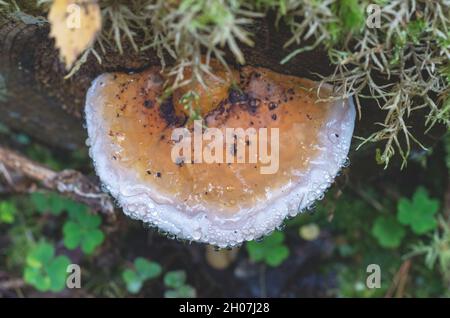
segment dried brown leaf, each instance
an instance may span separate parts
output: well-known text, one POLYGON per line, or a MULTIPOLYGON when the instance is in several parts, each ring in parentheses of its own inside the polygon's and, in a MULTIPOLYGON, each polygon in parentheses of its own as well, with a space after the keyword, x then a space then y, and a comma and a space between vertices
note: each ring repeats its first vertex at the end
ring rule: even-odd
POLYGON ((66 68, 69 70, 80 54, 92 45, 98 32, 101 28, 101 13, 100 8, 96 0, 54 0, 49 13, 48 19, 51 24, 51 29, 50 36, 55 38, 56 46, 59 50, 61 59, 65 62, 66 68))

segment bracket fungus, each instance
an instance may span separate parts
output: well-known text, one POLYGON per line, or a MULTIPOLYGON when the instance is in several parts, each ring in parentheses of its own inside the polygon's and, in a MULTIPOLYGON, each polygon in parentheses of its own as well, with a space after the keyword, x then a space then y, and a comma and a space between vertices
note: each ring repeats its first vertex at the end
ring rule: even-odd
POLYGON ((179 238, 209 243, 221 247, 233 246, 268 234, 280 225, 286 217, 296 215, 322 197, 340 169, 346 162, 354 127, 355 111, 352 99, 324 100, 331 95, 331 87, 318 87, 318 83, 305 79, 276 73, 267 69, 247 66, 236 70, 226 70, 217 63, 212 62, 212 70, 203 84, 190 84, 174 90, 170 96, 164 93, 164 79, 158 66, 136 74, 112 73, 100 75, 93 83, 88 92, 85 111, 91 156, 100 179, 128 216, 141 220, 179 238))

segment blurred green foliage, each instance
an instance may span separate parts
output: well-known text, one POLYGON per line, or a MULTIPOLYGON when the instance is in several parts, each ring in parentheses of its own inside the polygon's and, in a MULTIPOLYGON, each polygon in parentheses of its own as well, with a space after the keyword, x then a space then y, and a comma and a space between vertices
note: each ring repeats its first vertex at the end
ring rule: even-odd
POLYGON ((164 277, 164 285, 168 288, 163 295, 167 298, 196 298, 196 289, 186 283, 187 277, 185 271, 181 270, 177 270, 175 271, 171 271, 166 273, 164 277))
POLYGON ((10 224, 14 222, 16 212, 16 208, 14 204, 10 201, 0 201, 0 223, 6 223, 10 224))
POLYGON ((122 277, 126 284, 127 289, 130 293, 135 294, 139 292, 146 281, 157 277, 161 274, 162 270, 161 266, 158 263, 149 261, 146 259, 141 257, 137 257, 134 262, 134 269, 127 269, 122 273, 122 277))
POLYGON ((247 251, 251 260, 257 262, 263 262, 270 266, 275 267, 280 265, 289 255, 289 251, 288 247, 283 244, 285 237, 282 232, 275 232, 267 237, 261 242, 251 241, 246 244, 247 251))
POLYGON ((402 240, 405 235, 405 231, 404 229, 393 216, 389 216, 385 217, 380 215, 375 221, 372 228, 372 233, 376 238, 381 246, 389 248, 395 248, 400 245, 402 240))
POLYGON ((60 291, 65 288, 66 282, 66 271, 70 261, 68 257, 64 256, 55 256, 55 252, 54 248, 50 243, 42 242, 33 247, 28 254, 26 258, 26 266, 24 272, 24 280, 40 291, 51 291, 55 292, 60 291))
POLYGON ((434 216, 437 212, 439 208, 439 204, 438 200, 429 198, 428 193, 424 188, 420 187, 415 192, 411 201, 405 198, 401 198, 398 203, 398 218, 399 222, 405 225, 410 225, 414 233, 419 234, 423 234, 435 229, 437 226, 437 222, 434 216))
POLYGON ((54 215, 59 215, 65 211, 69 211, 75 208, 76 209, 79 205, 75 202, 71 200, 67 199, 63 197, 58 194, 51 192, 34 192, 30 194, 30 199, 36 211, 40 213, 50 213, 54 215))
MULTIPOLYGON (((314 213, 304 213, 286 222, 285 230, 275 232, 258 242, 247 242, 237 258, 249 258, 253 267, 265 263, 270 271, 282 270, 279 266, 290 263, 297 255, 293 253, 307 244, 316 244, 327 236, 333 243, 331 255, 313 266, 319 275, 327 273, 336 277, 337 286, 329 291, 331 296, 348 297, 382 297, 392 288, 394 279, 405 260, 414 259, 408 274, 408 282, 403 296, 414 297, 449 296, 446 286, 450 283, 450 233, 444 198, 448 175, 446 168, 450 168, 450 139, 447 135, 442 143, 430 151, 418 154, 409 161, 418 174, 408 187, 403 187, 398 180, 390 179, 382 183, 383 188, 371 183, 350 184, 344 189, 333 187, 322 201, 318 203, 314 213), (382 270, 381 289, 369 289, 366 285, 366 267, 370 264, 379 264, 382 270)), ((102 224, 102 216, 91 213, 87 206, 75 202, 56 193, 36 191, 28 195, 17 195, 0 198, 0 228, 7 244, 0 254, 0 267, 9 273, 22 277, 29 287, 41 292, 60 292, 65 289, 66 269, 69 263, 83 264, 83 289, 94 295, 107 297, 154 295, 169 297, 195 297, 202 286, 188 276, 189 269, 170 270, 174 262, 165 263, 160 257, 146 256, 131 242, 126 244, 113 236, 106 237, 106 224, 102 224), (127 250, 118 263, 110 263, 111 254, 124 253, 120 248, 127 250)), ((49 150, 39 151, 35 157, 56 167, 66 164, 49 150)), ((26 149, 39 149, 44 147, 36 145, 26 135, 21 135, 18 139, 26 149)), ((72 159, 81 167, 89 166, 89 160, 72 159)), ((139 231, 149 231, 138 226, 139 231)))
POLYGON ((64 245, 70 250, 80 247, 83 252, 90 255, 104 240, 104 234, 99 228, 101 221, 100 216, 91 214, 84 210, 80 210, 75 213, 69 213, 69 220, 63 225, 64 245))
POLYGON ((337 14, 342 25, 342 32, 356 32, 360 31, 364 26, 366 18, 364 8, 358 0, 343 0, 338 2, 338 7, 337 14))

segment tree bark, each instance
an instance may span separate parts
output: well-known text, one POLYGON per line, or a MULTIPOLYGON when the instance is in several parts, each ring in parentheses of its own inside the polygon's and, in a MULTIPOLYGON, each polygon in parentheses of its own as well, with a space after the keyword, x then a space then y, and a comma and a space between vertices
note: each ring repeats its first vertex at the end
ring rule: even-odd
MULTIPOLYGON (((92 80, 101 73, 115 71, 137 71, 152 65, 160 64, 155 52, 147 51, 138 54, 125 45, 125 53, 121 55, 114 51, 108 51, 103 55, 101 65, 92 54, 71 79, 64 79, 66 72, 63 65, 59 60, 53 41, 48 37, 49 27, 47 23, 29 24, 11 19, 0 23, 0 73, 6 81, 7 97, 6 101, 0 101, 0 121, 12 128, 26 133, 34 138, 51 146, 71 150, 83 147, 86 137, 82 117, 86 92, 92 80)), ((255 42, 254 47, 242 47, 248 64, 266 67, 285 74, 317 79, 315 73, 327 75, 334 71, 324 50, 318 49, 300 54, 284 66, 279 63, 289 52, 282 47, 289 37, 289 30, 285 27, 274 28, 271 16, 254 24, 255 42)), ((359 136, 367 136, 376 129, 375 122, 383 122, 384 114, 379 109, 375 101, 367 101, 363 106, 363 115, 361 120, 357 120, 355 134, 359 136)), ((428 146, 436 142, 445 130, 441 128, 434 130, 426 136, 420 135, 423 130, 423 118, 412 118, 412 125, 417 121, 416 135, 428 146)), ((374 153, 372 148, 371 152, 359 152, 351 156, 357 159, 369 156, 373 159, 374 153)), ((226 58, 233 63, 230 53, 226 58)))

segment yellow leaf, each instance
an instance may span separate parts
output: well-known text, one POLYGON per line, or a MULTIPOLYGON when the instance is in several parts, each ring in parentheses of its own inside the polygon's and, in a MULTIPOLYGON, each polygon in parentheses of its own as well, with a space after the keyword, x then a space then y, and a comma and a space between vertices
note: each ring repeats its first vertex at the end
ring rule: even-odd
POLYGON ((300 227, 299 232, 300 237, 301 237, 305 240, 311 241, 316 239, 319 237, 320 233, 320 229, 316 224, 312 223, 311 224, 305 225, 300 227))
POLYGON ((54 0, 49 13, 48 18, 51 24, 51 29, 50 36, 55 38, 57 48, 59 49, 61 58, 65 63, 67 70, 71 67, 79 55, 93 44, 96 34, 101 28, 101 15, 100 8, 96 0, 54 0))
POLYGON ((238 248, 234 248, 231 250, 222 250, 216 251, 213 246, 208 245, 206 248, 206 259, 208 264, 215 269, 221 270, 225 269, 236 259, 238 251, 238 248))

